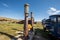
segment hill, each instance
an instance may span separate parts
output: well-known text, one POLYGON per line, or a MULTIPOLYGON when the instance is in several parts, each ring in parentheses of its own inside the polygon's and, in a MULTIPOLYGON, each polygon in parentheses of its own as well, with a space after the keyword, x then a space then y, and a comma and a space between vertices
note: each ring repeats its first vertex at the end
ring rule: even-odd
POLYGON ((4 17, 0 17, 0 24, 1 22, 8 23, 18 23, 23 20, 19 20, 10 18, 4 17))

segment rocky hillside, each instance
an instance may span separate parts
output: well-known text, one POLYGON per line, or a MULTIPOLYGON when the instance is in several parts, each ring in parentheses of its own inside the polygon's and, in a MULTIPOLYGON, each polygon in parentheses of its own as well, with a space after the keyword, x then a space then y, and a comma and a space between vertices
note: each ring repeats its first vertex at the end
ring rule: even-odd
POLYGON ((4 17, 0 17, 0 23, 3 22, 14 23, 20 23, 18 22, 23 21, 21 20, 13 19, 4 17))

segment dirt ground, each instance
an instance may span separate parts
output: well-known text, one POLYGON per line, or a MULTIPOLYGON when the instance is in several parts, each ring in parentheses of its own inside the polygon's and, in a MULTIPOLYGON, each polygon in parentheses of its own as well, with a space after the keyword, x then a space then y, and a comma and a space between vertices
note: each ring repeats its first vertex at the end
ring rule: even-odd
POLYGON ((48 40, 40 35, 34 35, 33 40, 48 40))

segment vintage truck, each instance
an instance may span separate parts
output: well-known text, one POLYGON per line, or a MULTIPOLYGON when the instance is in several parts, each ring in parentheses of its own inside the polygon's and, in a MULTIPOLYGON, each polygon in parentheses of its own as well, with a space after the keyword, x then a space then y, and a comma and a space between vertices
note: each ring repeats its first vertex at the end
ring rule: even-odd
POLYGON ((51 35, 57 38, 60 38, 60 15, 52 15, 48 17, 50 18, 45 20, 45 22, 43 19, 42 23, 44 26, 43 25, 44 31, 48 30, 51 35))

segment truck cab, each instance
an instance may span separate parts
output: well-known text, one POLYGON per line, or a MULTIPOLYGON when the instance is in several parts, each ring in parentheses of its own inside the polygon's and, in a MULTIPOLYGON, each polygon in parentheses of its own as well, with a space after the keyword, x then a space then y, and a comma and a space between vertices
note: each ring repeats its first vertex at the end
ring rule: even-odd
POLYGON ((60 38, 60 15, 53 15, 49 16, 50 21, 51 19, 51 23, 52 25, 50 30, 49 30, 52 35, 58 38, 60 38))

